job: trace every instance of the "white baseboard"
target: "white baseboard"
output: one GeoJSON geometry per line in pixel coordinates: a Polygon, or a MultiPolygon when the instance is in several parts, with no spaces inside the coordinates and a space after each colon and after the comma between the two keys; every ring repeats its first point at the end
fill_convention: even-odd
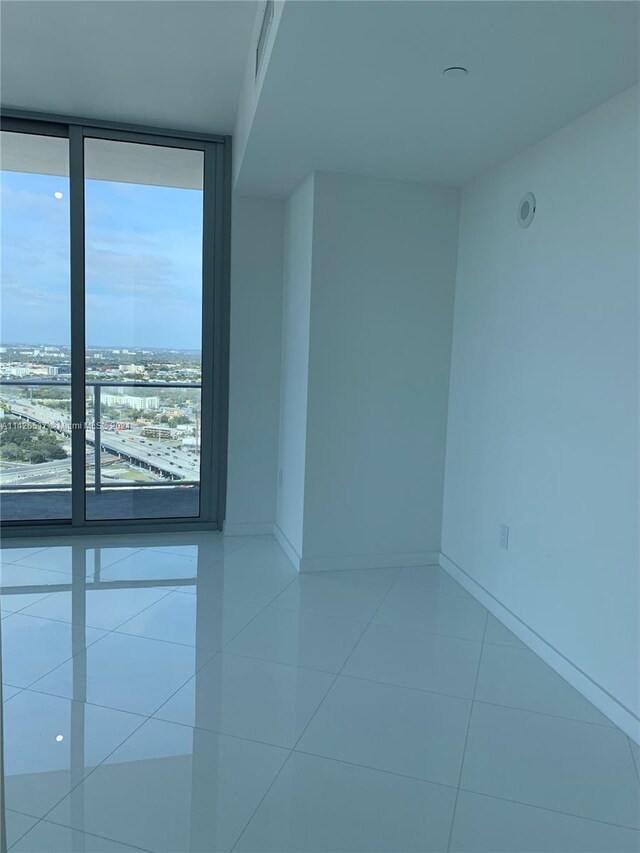
{"type": "Polygon", "coordinates": [[[440,553],[439,565],[515,635],[636,743],[640,743],[640,720],[636,715],[544,639],[486,590],[465,571],[445,555],[440,553]]]}
{"type": "Polygon", "coordinates": [[[318,557],[314,558],[302,557],[281,529],[275,524],[272,532],[280,546],[294,565],[297,571],[306,573],[327,571],[390,568],[415,566],[438,565],[439,551],[399,554],[355,555],[318,557]]]}
{"type": "Polygon", "coordinates": [[[301,557],[300,562],[300,572],[306,572],[391,568],[434,565],[438,565],[439,551],[428,552],[391,554],[330,556],[313,558],[301,557]]]}
{"type": "Polygon", "coordinates": [[[269,535],[273,535],[274,531],[274,523],[239,523],[229,522],[225,520],[223,527],[224,536],[246,536],[269,535]]]}
{"type": "Polygon", "coordinates": [[[301,558],[296,549],[282,531],[277,524],[274,524],[272,532],[280,546],[292,563],[297,571],[300,571],[301,558]]]}

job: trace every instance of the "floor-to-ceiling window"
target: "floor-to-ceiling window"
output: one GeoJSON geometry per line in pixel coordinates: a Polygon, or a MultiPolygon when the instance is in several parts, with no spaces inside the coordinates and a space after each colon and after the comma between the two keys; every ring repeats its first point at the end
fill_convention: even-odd
{"type": "Polygon", "coordinates": [[[222,516],[225,391],[225,273],[223,260],[225,232],[223,186],[225,142],[74,125],[49,125],[4,121],[0,141],[2,237],[0,356],[0,518],[7,527],[37,524],[105,527],[178,521],[216,525],[222,516]]]}

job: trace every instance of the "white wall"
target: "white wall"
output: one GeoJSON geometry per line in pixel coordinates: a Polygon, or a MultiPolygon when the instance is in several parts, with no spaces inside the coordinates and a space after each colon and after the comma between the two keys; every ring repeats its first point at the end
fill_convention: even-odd
{"type": "Polygon", "coordinates": [[[282,485],[278,488],[277,523],[279,530],[298,555],[302,555],[306,448],[308,372],[309,358],[309,330],[313,228],[314,178],[310,175],[290,197],[286,203],[284,253],[284,281],[282,307],[282,342],[279,465],[282,473],[282,485]]]}
{"type": "Polygon", "coordinates": [[[229,434],[226,533],[271,533],[276,515],[276,487],[278,460],[283,259],[284,203],[280,201],[234,197],[232,210],[229,434]]]}
{"type": "Polygon", "coordinates": [[[638,714],[639,706],[639,409],[639,257],[638,88],[608,102],[469,186],[463,193],[461,215],[448,431],[443,536],[443,552],[537,633],[625,706],[638,714]],[[533,191],[539,200],[535,221],[527,231],[517,227],[516,208],[525,191],[533,191]],[[499,523],[510,526],[509,551],[499,548],[499,523]]]}
{"type": "MultiPolygon", "coordinates": [[[[307,256],[295,283],[311,280],[309,361],[302,557],[301,570],[417,564],[432,561],[440,547],[447,405],[459,206],[458,191],[413,183],[316,172],[314,184],[312,264],[307,256]]],[[[304,219],[304,236],[309,239],[309,222],[304,219]]],[[[291,217],[301,213],[290,206],[291,217]]]]}

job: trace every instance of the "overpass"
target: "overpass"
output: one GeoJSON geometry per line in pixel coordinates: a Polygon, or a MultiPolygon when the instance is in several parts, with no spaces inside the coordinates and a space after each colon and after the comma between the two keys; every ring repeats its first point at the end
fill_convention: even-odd
{"type": "MultiPolygon", "coordinates": [[[[199,456],[169,445],[143,438],[128,431],[108,430],[100,430],[99,439],[101,449],[173,481],[182,480],[200,480],[199,456]]],[[[68,419],[61,414],[60,418],[48,407],[35,404],[3,400],[7,413],[67,436],[71,434],[71,425],[68,419]]],[[[91,429],[85,429],[86,442],[90,445],[95,446],[95,432],[91,429]]]]}

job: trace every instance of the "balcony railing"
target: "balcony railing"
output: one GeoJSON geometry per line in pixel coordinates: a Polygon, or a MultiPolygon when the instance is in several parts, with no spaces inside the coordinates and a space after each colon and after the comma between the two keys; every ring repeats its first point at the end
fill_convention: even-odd
{"type": "MultiPolygon", "coordinates": [[[[148,443],[134,435],[127,436],[129,429],[103,429],[102,416],[102,388],[134,389],[180,389],[201,390],[201,383],[121,381],[102,381],[92,380],[85,382],[85,387],[93,389],[93,419],[90,430],[87,422],[84,426],[86,443],[94,447],[94,472],[93,485],[86,484],[97,493],[104,489],[131,488],[135,489],[199,486],[199,454],[196,450],[191,457],[188,451],[177,451],[169,452],[143,446],[148,443]],[[165,479],[155,482],[104,482],[102,474],[102,450],[131,461],[140,467],[155,471],[165,479]],[[189,472],[195,473],[196,479],[186,476],[189,472]],[[130,446],[128,440],[134,441],[130,446]]],[[[78,427],[62,415],[56,420],[52,409],[35,404],[31,401],[0,399],[10,414],[24,420],[39,424],[60,434],[70,435],[72,430],[78,427]]],[[[0,377],[0,389],[6,386],[39,388],[46,387],[71,387],[71,381],[27,378],[8,379],[0,377]]],[[[22,491],[71,490],[71,483],[24,484],[0,482],[0,491],[22,491]]],[[[159,433],[166,428],[158,426],[159,433]]],[[[107,419],[115,424],[119,422],[107,419]]]]}

